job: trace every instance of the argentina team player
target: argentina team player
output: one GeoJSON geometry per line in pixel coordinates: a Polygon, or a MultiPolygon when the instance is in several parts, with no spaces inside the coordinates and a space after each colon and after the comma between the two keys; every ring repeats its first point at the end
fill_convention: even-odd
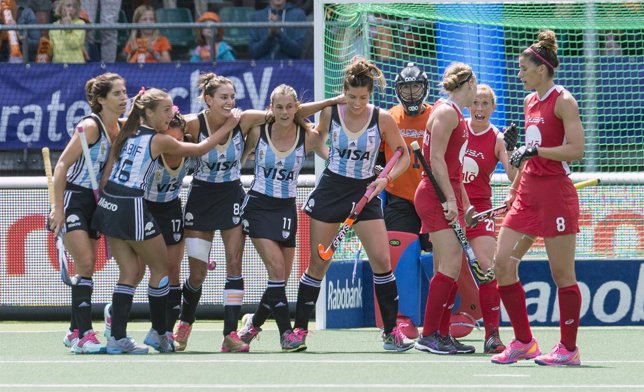
{"type": "Polygon", "coordinates": [[[295,90],[290,86],[283,84],[275,88],[272,93],[270,110],[274,113],[274,121],[251,129],[247,138],[243,162],[253,151],[255,159],[254,179],[242,209],[242,218],[243,230],[250,237],[268,271],[268,283],[255,314],[244,315],[243,326],[237,335],[248,345],[261,330],[261,326],[272,312],[278,326],[282,351],[290,352],[300,351],[306,348],[303,337],[293,332],[289,316],[288,300],[286,296],[285,286],[291,272],[296,245],[297,221],[296,199],[297,193],[297,181],[307,153],[314,149],[325,159],[328,150],[317,133],[297,114],[300,106],[295,90]]]}
{"type": "Polygon", "coordinates": [[[169,290],[167,252],[160,228],[144,201],[144,196],[158,159],[163,153],[185,156],[197,156],[204,153],[226,138],[237,123],[240,115],[238,111],[212,135],[198,144],[180,142],[171,136],[160,133],[167,130],[173,116],[172,100],[166,92],[156,89],[139,92],[132,102],[132,109],[124,126],[114,143],[108,164],[112,169],[102,192],[94,217],[94,225],[108,237],[112,251],[119,268],[119,279],[112,298],[112,324],[106,350],[108,354],[146,354],[149,348],[137,344],[133,339],[127,336],[126,329],[134,293],[140,279],[139,260],[148,266],[150,272],[148,295],[152,327],[143,342],[161,352],[174,352],[173,341],[166,336],[167,328],[166,309],[169,290]]]}

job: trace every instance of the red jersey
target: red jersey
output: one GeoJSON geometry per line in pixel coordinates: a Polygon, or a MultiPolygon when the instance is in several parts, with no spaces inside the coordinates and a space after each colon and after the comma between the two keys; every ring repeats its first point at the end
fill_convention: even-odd
{"type": "MultiPolygon", "coordinates": [[[[528,148],[533,146],[548,147],[560,146],[566,143],[563,121],[555,116],[555,105],[558,98],[564,90],[563,86],[555,85],[540,99],[535,92],[531,94],[527,98],[525,114],[525,127],[526,133],[525,140],[525,144],[528,148]]],[[[523,173],[538,176],[567,175],[571,173],[568,162],[557,161],[537,156],[534,156],[526,162],[523,173]]]]}
{"type": "Polygon", "coordinates": [[[496,143],[499,131],[493,124],[488,129],[482,132],[477,134],[470,130],[463,166],[463,179],[465,188],[470,201],[483,199],[489,201],[492,195],[491,190],[490,180],[498,162],[495,152],[496,143]]]}
{"type": "MultiPolygon", "coordinates": [[[[459,122],[452,132],[445,152],[444,159],[446,163],[449,179],[453,182],[462,182],[462,167],[468,140],[469,128],[467,121],[464,118],[460,109],[456,104],[449,100],[440,98],[433,106],[434,112],[440,105],[445,104],[449,105],[456,110],[459,122]]],[[[423,153],[431,170],[430,154],[431,134],[425,131],[425,136],[423,142],[423,153]]]]}
{"type": "MultiPolygon", "coordinates": [[[[410,145],[413,141],[422,142],[426,127],[427,121],[431,113],[432,109],[431,105],[424,103],[425,110],[421,113],[415,116],[411,116],[406,113],[402,105],[397,105],[388,110],[399,127],[400,133],[409,149],[411,157],[413,156],[410,145]]],[[[386,191],[389,193],[413,203],[416,190],[421,178],[422,171],[422,167],[418,162],[414,160],[408,169],[387,186],[386,191]]],[[[383,143],[386,161],[390,160],[393,154],[392,150],[387,143],[383,143]]]]}

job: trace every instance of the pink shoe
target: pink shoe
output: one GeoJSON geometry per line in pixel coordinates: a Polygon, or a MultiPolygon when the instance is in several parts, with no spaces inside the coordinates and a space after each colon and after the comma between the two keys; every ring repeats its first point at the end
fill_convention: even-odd
{"type": "Polygon", "coordinates": [[[221,352],[249,352],[249,345],[240,339],[236,331],[233,331],[224,337],[221,348],[221,352]]]}
{"type": "Polygon", "coordinates": [[[63,343],[65,347],[69,348],[73,347],[73,345],[77,343],[79,339],[79,333],[78,329],[74,329],[72,332],[72,330],[68,330],[63,340],[63,343]]]}
{"type": "Polygon", "coordinates": [[[510,364],[515,363],[519,360],[524,359],[533,359],[541,354],[538,344],[534,336],[531,341],[527,343],[523,343],[513,338],[511,341],[501,353],[491,357],[491,362],[498,364],[510,364]]]}
{"type": "Polygon", "coordinates": [[[397,326],[404,335],[409,339],[413,340],[419,338],[419,334],[418,329],[410,318],[406,316],[402,315],[398,315],[397,320],[397,326]]]}
{"type": "Polygon", "coordinates": [[[534,362],[540,365],[551,366],[578,366],[581,364],[579,350],[577,346],[574,351],[569,351],[562,343],[558,343],[553,349],[550,353],[543,355],[537,356],[534,362]]]}
{"type": "Polygon", "coordinates": [[[244,343],[249,344],[256,336],[259,341],[259,334],[262,330],[261,327],[255,327],[252,322],[253,314],[246,314],[243,316],[241,321],[242,327],[238,332],[238,336],[244,343]]]}
{"type": "Polygon", "coordinates": [[[179,352],[186,350],[188,340],[192,329],[192,324],[187,323],[182,321],[180,321],[177,326],[174,336],[175,351],[179,352]]]}

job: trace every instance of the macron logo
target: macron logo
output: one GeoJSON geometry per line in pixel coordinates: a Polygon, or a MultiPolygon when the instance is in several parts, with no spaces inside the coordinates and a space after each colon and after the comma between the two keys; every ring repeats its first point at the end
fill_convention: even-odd
{"type": "Polygon", "coordinates": [[[565,321],[565,325],[571,325],[576,321],[573,319],[569,319],[565,321]]]}

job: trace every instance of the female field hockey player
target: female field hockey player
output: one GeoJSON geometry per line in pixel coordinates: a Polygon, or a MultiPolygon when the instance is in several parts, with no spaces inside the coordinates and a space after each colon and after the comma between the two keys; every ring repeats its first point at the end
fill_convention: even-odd
{"type": "Polygon", "coordinates": [[[462,344],[449,334],[449,324],[458,286],[457,281],[461,270],[463,252],[459,241],[449,223],[458,219],[464,227],[463,219],[464,205],[470,205],[462,183],[462,164],[467,146],[469,130],[461,109],[472,104],[477,92],[477,79],[469,64],[455,62],[445,69],[441,85],[448,94],[447,100],[442,98],[435,103],[427,124],[423,147],[423,154],[439,186],[446,198],[447,211],[444,211],[433,186],[428,177],[424,175],[415,193],[415,208],[422,221],[422,231],[430,234],[434,255],[435,273],[430,283],[421,338],[415,344],[416,349],[436,354],[474,353],[474,347],[462,344]]]}
{"type": "Polygon", "coordinates": [[[300,335],[303,343],[308,331],[308,322],[313,313],[320,289],[321,281],[330,265],[318,255],[318,244],[329,244],[338,230],[338,226],[351,212],[353,207],[369,187],[375,187],[374,192],[353,226],[365,249],[374,274],[375,293],[381,310],[384,327],[383,340],[385,350],[405,351],[413,347],[413,342],[406,338],[396,325],[398,309],[398,294],[395,277],[391,269],[387,237],[380,200],[376,197],[391,180],[395,179],[407,169],[409,164],[409,154],[395,122],[390,114],[369,103],[376,82],[384,89],[384,74],[373,64],[362,57],[355,57],[345,69],[343,88],[346,104],[336,105],[323,109],[317,129],[321,137],[330,141],[328,165],[315,188],[305,203],[304,210],[311,218],[310,232],[311,250],[309,266],[300,279],[296,309],[295,333],[300,335]],[[374,167],[382,139],[393,150],[402,149],[403,153],[387,177],[375,178],[374,167]]]}
{"type": "Polygon", "coordinates": [[[78,126],[82,127],[87,139],[92,162],[87,161],[83,155],[79,133],[75,132],[59,158],[54,171],[55,202],[49,215],[50,220],[49,227],[55,234],[63,229],[65,246],[74,260],[75,271],[80,277],[71,290],[72,300],[72,315],[71,326],[62,342],[75,353],[100,353],[101,346],[92,327],[92,307],[93,277],[97,250],[99,233],[92,228],[92,217],[96,208],[96,203],[87,166],[91,165],[99,181],[109,156],[112,141],[116,139],[120,129],[119,118],[126,110],[127,97],[125,81],[120,75],[113,73],[105,73],[87,81],[85,87],[87,100],[93,112],[82,119],[78,126]]]}
{"type": "Polygon", "coordinates": [[[114,290],[112,301],[112,318],[111,333],[106,349],[108,354],[146,354],[149,348],[138,344],[126,334],[127,323],[134,293],[140,278],[140,259],[150,270],[148,290],[152,327],[143,342],[161,352],[174,352],[173,342],[166,334],[167,330],[166,309],[169,289],[167,253],[161,230],[144,201],[144,196],[155,161],[164,153],[187,156],[197,156],[207,152],[224,139],[237,124],[239,113],[233,113],[221,128],[198,144],[180,142],[171,136],[162,134],[168,127],[173,117],[172,100],[167,93],[157,89],[150,89],[139,93],[133,100],[131,111],[125,124],[114,143],[108,166],[113,163],[107,183],[102,191],[94,217],[94,225],[109,238],[110,245],[119,268],[119,280],[114,290]]]}
{"type": "Polygon", "coordinates": [[[575,259],[576,235],[579,231],[579,204],[577,192],[570,178],[569,161],[582,159],[584,154],[584,132],[575,98],[563,87],[554,83],[554,73],[559,64],[555,33],[549,30],[538,33],[538,41],[523,51],[519,57],[519,76],[526,90],[536,90],[524,99],[525,127],[525,145],[516,150],[510,157],[510,163],[518,169],[525,162],[522,169],[514,180],[507,200],[510,210],[504,219],[499,235],[495,257],[495,269],[501,298],[509,316],[515,336],[503,352],[492,357],[492,363],[505,364],[514,363],[521,359],[534,359],[539,365],[580,365],[580,355],[576,344],[581,304],[581,296],[575,274],[575,259]],[[558,288],[561,338],[550,353],[541,356],[539,347],[531,332],[526,307],[525,293],[518,276],[518,263],[530,248],[537,236],[543,236],[553,279],[558,288]]]}

